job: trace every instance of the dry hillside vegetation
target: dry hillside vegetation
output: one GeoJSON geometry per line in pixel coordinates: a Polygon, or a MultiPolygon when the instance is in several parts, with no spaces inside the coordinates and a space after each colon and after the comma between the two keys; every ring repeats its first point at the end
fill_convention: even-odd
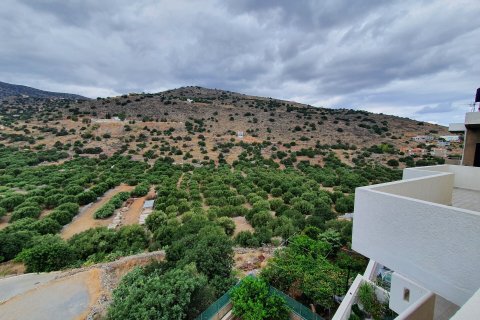
{"type": "MultiPolygon", "coordinates": [[[[259,147],[262,155],[284,165],[301,161],[309,161],[313,164],[323,164],[323,157],[331,150],[345,163],[354,164],[360,161],[384,163],[391,159],[400,159],[400,168],[408,160],[402,149],[417,147],[418,143],[411,141],[412,137],[418,135],[445,135],[449,133],[445,127],[398,117],[355,110],[317,108],[293,102],[245,95],[226,91],[196,87],[187,87],[154,94],[133,94],[110,98],[99,98],[95,100],[69,100],[30,98],[7,98],[2,103],[2,143],[41,150],[54,147],[65,150],[70,156],[79,155],[96,157],[117,154],[131,155],[133,159],[150,161],[162,156],[172,157],[177,163],[202,163],[225,161],[232,164],[251,145],[259,147]],[[243,138],[238,137],[238,132],[243,132],[243,138]]],[[[460,154],[459,145],[452,145],[448,154],[460,154]]]]}

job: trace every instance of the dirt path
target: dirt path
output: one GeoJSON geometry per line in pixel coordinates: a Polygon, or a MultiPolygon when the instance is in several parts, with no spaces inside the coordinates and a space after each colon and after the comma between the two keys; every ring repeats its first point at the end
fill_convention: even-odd
{"type": "Polygon", "coordinates": [[[237,216],[239,217],[233,217],[232,219],[235,223],[235,230],[233,236],[236,236],[239,232],[244,231],[249,231],[254,232],[254,229],[246,219],[246,218],[242,216],[237,216]]]}
{"type": "Polygon", "coordinates": [[[54,209],[45,209],[41,212],[41,216],[40,214],[39,219],[41,219],[49,215],[53,210],[54,209]]]}
{"type": "Polygon", "coordinates": [[[111,190],[107,191],[103,197],[98,201],[83,207],[80,209],[80,213],[75,217],[73,221],[64,227],[61,232],[61,237],[64,239],[68,239],[73,236],[73,235],[89,229],[101,226],[107,226],[113,221],[113,216],[109,218],[105,219],[94,219],[93,216],[96,210],[97,210],[107,202],[116,194],[120,192],[133,190],[134,187],[122,184],[111,190]]]}
{"type": "Polygon", "coordinates": [[[185,174],[183,171],[177,183],[177,189],[179,189],[183,180],[183,178],[185,174]]]}
{"type": "Polygon", "coordinates": [[[0,230],[4,229],[5,228],[9,225],[9,221],[11,216],[11,213],[8,213],[8,214],[0,218],[0,230]]]}
{"type": "Polygon", "coordinates": [[[146,200],[150,199],[154,199],[156,197],[155,188],[152,186],[146,196],[140,198],[136,198],[127,211],[123,214],[124,220],[123,225],[126,225],[139,224],[139,218],[143,210],[143,206],[146,200]]]}

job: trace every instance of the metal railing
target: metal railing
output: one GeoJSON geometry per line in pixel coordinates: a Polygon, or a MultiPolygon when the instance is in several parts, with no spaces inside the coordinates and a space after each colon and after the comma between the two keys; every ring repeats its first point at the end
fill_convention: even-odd
{"type": "Polygon", "coordinates": [[[228,291],[222,296],[213,303],[195,319],[198,320],[204,320],[211,319],[225,307],[227,306],[230,301],[230,293],[233,288],[228,291]]]}
{"type": "Polygon", "coordinates": [[[323,318],[313,312],[308,308],[299,302],[287,295],[281,291],[271,286],[270,287],[270,293],[279,296],[284,299],[286,303],[293,313],[297,314],[299,316],[303,319],[308,320],[324,320],[323,318]]]}

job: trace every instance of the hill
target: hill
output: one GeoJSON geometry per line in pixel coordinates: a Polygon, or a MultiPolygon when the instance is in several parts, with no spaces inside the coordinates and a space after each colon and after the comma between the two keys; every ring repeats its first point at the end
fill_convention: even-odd
{"type": "Polygon", "coordinates": [[[36,98],[51,98],[74,99],[83,99],[85,100],[89,98],[74,94],[53,92],[45,91],[26,86],[6,83],[4,82],[0,82],[0,100],[7,97],[20,96],[26,96],[36,98]]]}
{"type": "MultiPolygon", "coordinates": [[[[405,148],[431,148],[410,138],[415,135],[436,136],[447,133],[446,128],[409,119],[356,110],[318,108],[293,102],[198,87],[188,87],[152,94],[135,94],[92,100],[21,97],[7,97],[0,102],[0,276],[26,272],[70,271],[38,277],[13,277],[0,282],[1,299],[0,318],[17,310],[20,319],[31,319],[31,310],[23,307],[33,305],[38,314],[72,317],[71,312],[118,319],[144,317],[143,309],[169,319],[193,319],[237,282],[236,276],[261,270],[268,282],[306,305],[313,305],[320,316],[327,318],[336,307],[333,296],[346,294],[344,283],[365,270],[368,260],[357,254],[345,254],[344,247],[350,250],[352,223],[341,216],[354,210],[354,192],[357,187],[401,179],[401,171],[397,167],[435,164],[446,160],[428,155],[409,155],[405,148]],[[135,266],[143,266],[153,256],[145,251],[164,249],[167,263],[155,262],[129,273],[120,281],[120,276],[135,266]],[[56,301],[45,305],[45,292],[56,301]],[[111,262],[134,253],[144,254],[111,262]],[[313,254],[305,255],[305,248],[311,248],[313,254]],[[65,304],[73,304],[66,315],[65,304]]],[[[451,145],[450,153],[457,152],[459,145],[451,145]]],[[[156,251],[160,261],[164,252],[156,251]]]]}
{"type": "MultiPolygon", "coordinates": [[[[11,99],[2,103],[3,124],[6,128],[1,138],[9,144],[38,148],[51,148],[55,146],[71,153],[89,156],[127,154],[138,160],[152,161],[159,157],[171,157],[178,163],[203,163],[225,161],[231,164],[241,156],[255,153],[278,163],[282,166],[308,161],[312,164],[322,164],[325,158],[333,154],[343,162],[351,165],[365,162],[386,163],[392,159],[400,160],[400,167],[422,159],[408,156],[408,150],[420,146],[426,151],[431,148],[413,141],[412,137],[418,135],[431,135],[436,136],[448,134],[446,127],[383,114],[376,114],[360,110],[318,108],[294,102],[269,98],[250,96],[222,90],[193,87],[185,87],[154,94],[135,94],[81,101],[65,100],[59,101],[25,98],[11,99]],[[23,133],[18,134],[20,123],[23,133]],[[14,120],[18,125],[12,126],[14,120]]],[[[456,154],[460,152],[459,146],[452,145],[447,153],[456,154]]]]}

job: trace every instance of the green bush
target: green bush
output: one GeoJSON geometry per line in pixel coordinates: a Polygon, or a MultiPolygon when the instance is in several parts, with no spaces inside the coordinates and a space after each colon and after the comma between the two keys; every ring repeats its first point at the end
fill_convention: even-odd
{"type": "Polygon", "coordinates": [[[146,219],[145,223],[148,229],[152,232],[154,232],[162,225],[167,221],[167,215],[162,211],[156,210],[151,213],[146,219]]]}
{"type": "Polygon", "coordinates": [[[245,247],[259,247],[260,243],[258,239],[249,231],[241,231],[236,235],[235,239],[235,243],[240,246],[245,247]]]}
{"type": "Polygon", "coordinates": [[[39,234],[33,231],[23,230],[8,232],[5,229],[0,232],[0,262],[8,261],[14,258],[23,248],[27,247],[31,244],[32,238],[39,234]]]}
{"type": "Polygon", "coordinates": [[[115,247],[117,251],[120,251],[125,254],[133,254],[142,251],[148,247],[149,237],[146,232],[144,228],[139,225],[132,225],[128,226],[124,226],[119,229],[116,234],[116,242],[115,247]]]}
{"type": "Polygon", "coordinates": [[[97,194],[94,192],[90,190],[87,190],[77,195],[77,200],[80,205],[85,205],[90,203],[96,201],[97,198],[97,194]]]}
{"type": "Polygon", "coordinates": [[[4,208],[7,212],[11,211],[17,206],[23,202],[25,198],[24,196],[15,194],[8,197],[4,198],[0,200],[0,207],[4,208]]]}
{"type": "Polygon", "coordinates": [[[116,247],[116,235],[115,231],[104,227],[99,227],[84,231],[75,235],[67,241],[78,259],[85,260],[101,261],[106,255],[115,251],[116,247]],[[95,255],[94,259],[90,258],[95,255]]]}
{"type": "Polygon", "coordinates": [[[27,272],[48,272],[58,270],[71,264],[74,260],[74,254],[72,248],[58,236],[52,235],[35,236],[32,240],[33,246],[23,250],[17,257],[18,260],[25,263],[27,272]]]}
{"type": "Polygon", "coordinates": [[[118,287],[113,294],[113,301],[108,310],[107,319],[114,320],[133,319],[131,320],[156,319],[193,319],[199,314],[199,310],[205,309],[208,305],[214,301],[213,294],[208,290],[208,285],[206,277],[198,273],[193,266],[185,266],[187,267],[171,269],[165,272],[160,268],[156,268],[149,272],[144,269],[137,268],[125,276],[118,287]]]}
{"type": "Polygon", "coordinates": [[[235,222],[231,219],[227,217],[221,217],[216,220],[217,224],[223,228],[226,234],[230,236],[234,233],[236,226],[235,227],[235,222]]]}
{"type": "Polygon", "coordinates": [[[137,185],[132,192],[132,196],[135,197],[142,197],[148,194],[149,190],[149,185],[146,183],[142,183],[138,185],[137,185]]]}
{"type": "Polygon", "coordinates": [[[255,278],[250,276],[245,278],[244,278],[240,285],[234,288],[231,293],[231,298],[233,306],[232,312],[235,316],[245,320],[268,320],[272,319],[281,320],[285,320],[289,319],[290,311],[284,299],[274,294],[270,294],[268,282],[260,278],[255,278]]]}
{"type": "Polygon", "coordinates": [[[35,219],[39,217],[41,213],[41,209],[39,207],[31,206],[27,206],[29,207],[24,207],[17,209],[14,210],[11,217],[10,222],[13,222],[20,219],[28,217],[32,218],[36,218],[35,219]]]}
{"type": "Polygon", "coordinates": [[[112,216],[115,210],[115,206],[109,202],[110,203],[107,203],[97,210],[94,214],[94,218],[97,219],[103,219],[112,216]]]}

